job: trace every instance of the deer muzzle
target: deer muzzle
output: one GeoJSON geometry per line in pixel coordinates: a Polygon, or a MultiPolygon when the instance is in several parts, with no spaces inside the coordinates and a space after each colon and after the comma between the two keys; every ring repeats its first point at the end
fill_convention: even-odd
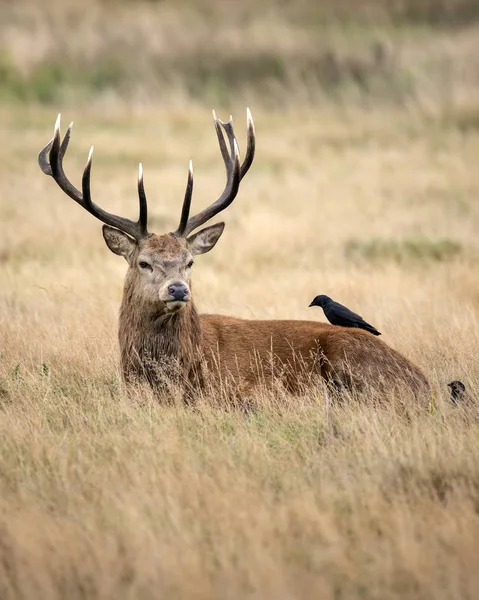
{"type": "Polygon", "coordinates": [[[191,294],[189,288],[186,284],[181,282],[179,282],[168,285],[167,292],[167,296],[164,300],[167,310],[174,311],[178,310],[184,307],[188,303],[191,298],[191,294]]]}
{"type": "Polygon", "coordinates": [[[182,283],[176,283],[168,286],[168,293],[170,296],[172,301],[187,301],[189,298],[189,291],[188,286],[182,283]]]}

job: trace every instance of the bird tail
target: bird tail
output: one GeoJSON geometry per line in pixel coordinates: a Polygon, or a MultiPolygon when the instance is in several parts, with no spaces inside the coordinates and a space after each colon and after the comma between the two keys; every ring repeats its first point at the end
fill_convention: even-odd
{"type": "Polygon", "coordinates": [[[381,334],[381,333],[371,325],[367,324],[367,326],[363,326],[366,330],[376,336],[382,335],[381,334]]]}

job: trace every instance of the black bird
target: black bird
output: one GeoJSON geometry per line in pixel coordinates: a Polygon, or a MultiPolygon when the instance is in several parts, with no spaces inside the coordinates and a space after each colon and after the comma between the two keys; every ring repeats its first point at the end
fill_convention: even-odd
{"type": "Polygon", "coordinates": [[[325,295],[317,295],[309,306],[318,306],[322,308],[326,317],[331,324],[345,327],[360,328],[365,330],[377,336],[382,334],[370,324],[363,320],[363,318],[346,307],[334,301],[329,297],[325,295]]]}
{"type": "Polygon", "coordinates": [[[447,384],[450,388],[451,400],[454,405],[458,405],[458,404],[463,402],[468,399],[465,386],[461,381],[456,380],[447,384]]]}

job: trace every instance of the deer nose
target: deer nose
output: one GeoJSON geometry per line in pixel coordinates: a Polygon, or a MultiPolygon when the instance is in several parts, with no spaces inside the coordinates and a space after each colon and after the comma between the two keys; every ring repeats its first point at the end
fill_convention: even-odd
{"type": "Polygon", "coordinates": [[[173,300],[178,301],[184,301],[187,296],[189,292],[188,287],[184,284],[180,283],[176,283],[168,286],[168,291],[169,295],[173,297],[173,300]]]}

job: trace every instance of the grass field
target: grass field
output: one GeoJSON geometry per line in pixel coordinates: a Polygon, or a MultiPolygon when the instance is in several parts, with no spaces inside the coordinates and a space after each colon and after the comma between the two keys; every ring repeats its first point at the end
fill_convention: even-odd
{"type": "MultiPolygon", "coordinates": [[[[479,172],[479,103],[473,64],[465,76],[458,64],[471,49],[474,27],[417,34],[418,60],[444,50],[450,54],[453,81],[418,74],[415,94],[359,94],[343,87],[339,102],[304,86],[283,103],[275,86],[263,103],[260,92],[229,97],[191,98],[176,85],[164,105],[153,100],[154,84],[144,97],[100,94],[74,101],[62,92],[42,103],[12,96],[0,107],[0,524],[0,598],[21,598],[176,598],[475,599],[479,582],[479,413],[477,407],[453,410],[448,401],[446,382],[461,378],[473,396],[479,391],[479,282],[479,172]],[[319,393],[299,398],[261,396],[258,411],[247,415],[203,398],[196,409],[161,406],[145,391],[128,398],[120,380],[116,327],[126,263],[105,248],[99,223],[64,195],[39,170],[35,156],[51,136],[57,112],[62,109],[63,128],[76,121],[66,163],[67,173],[78,185],[90,145],[95,144],[92,178],[93,198],[107,209],[132,218],[137,215],[136,168],[142,160],[153,230],[160,233],[177,227],[190,157],[195,167],[194,208],[203,207],[221,192],[225,179],[210,112],[213,107],[223,119],[232,111],[241,149],[245,145],[245,104],[249,102],[256,122],[257,155],[236,200],[224,215],[228,227],[215,250],[197,259],[193,273],[195,301],[201,311],[255,318],[325,319],[320,310],[306,308],[316,294],[325,293],[356,310],[383,333],[383,339],[422,367],[435,387],[436,411],[405,422],[393,410],[356,404],[325,410],[319,393]]],[[[16,36],[10,49],[23,47],[16,36]]]]}

